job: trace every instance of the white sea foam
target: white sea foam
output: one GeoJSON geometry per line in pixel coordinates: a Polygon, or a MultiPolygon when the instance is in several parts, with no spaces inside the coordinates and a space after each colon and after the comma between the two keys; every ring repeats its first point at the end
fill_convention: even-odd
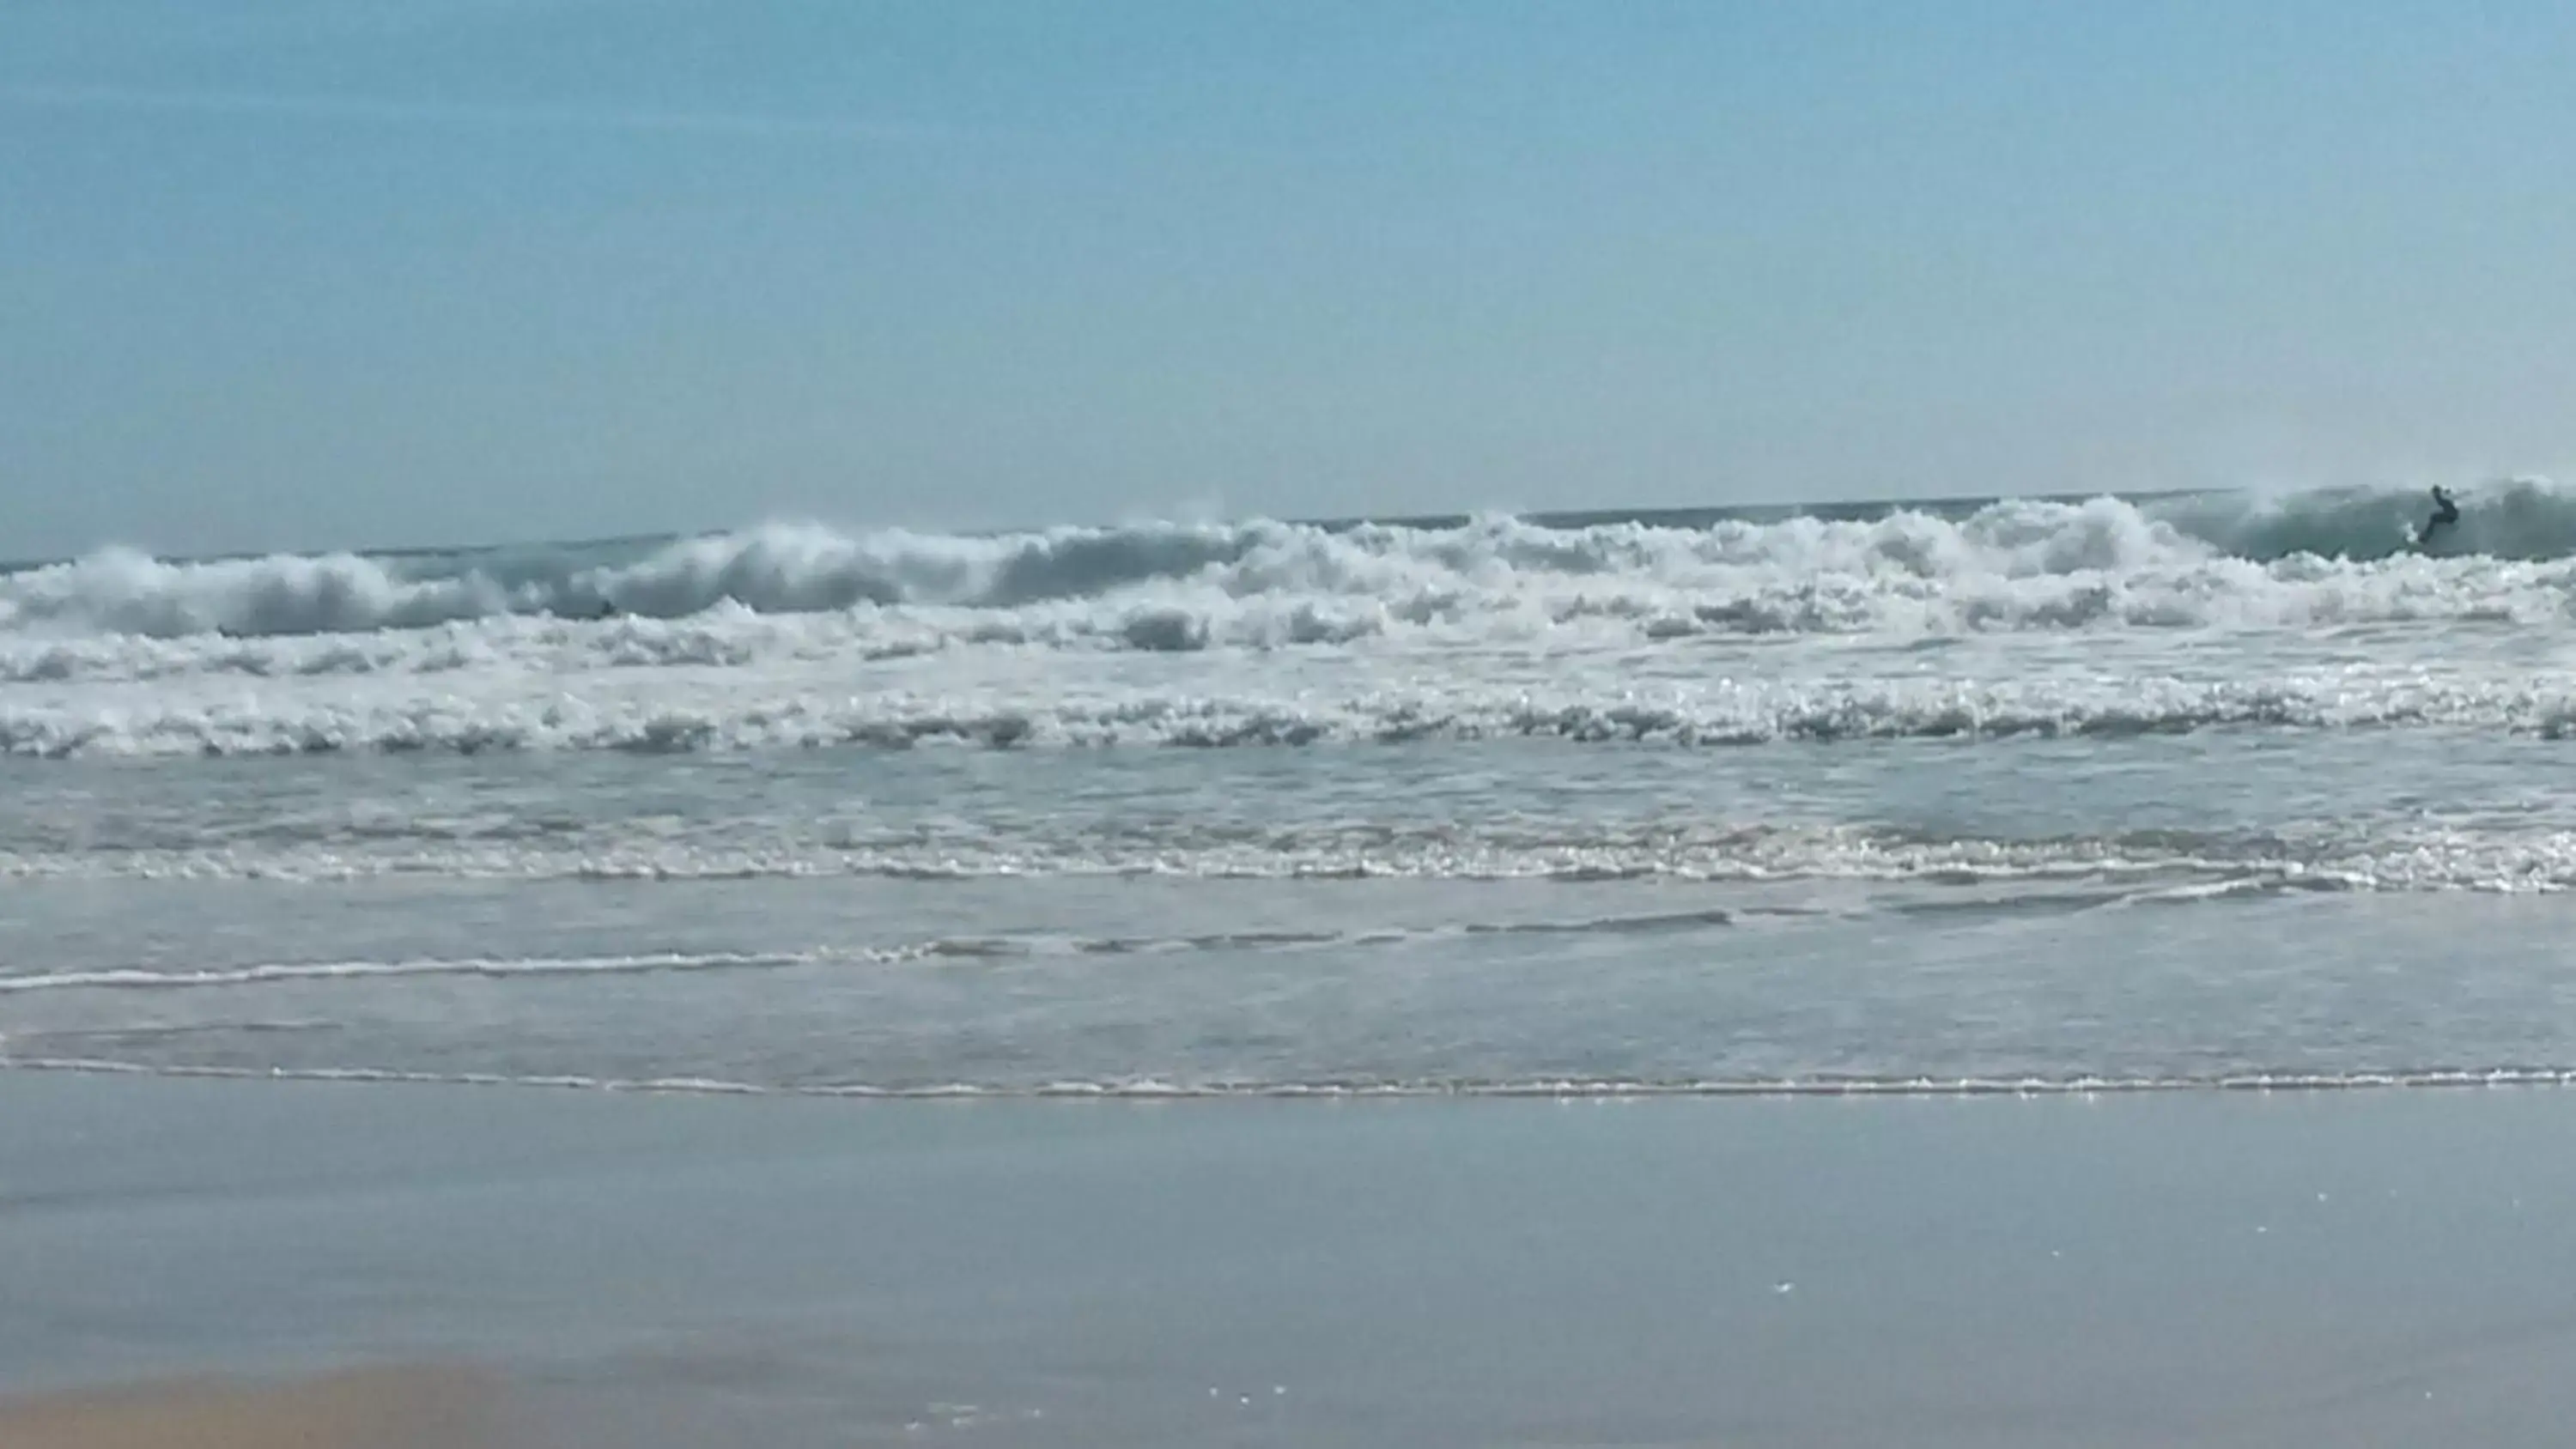
{"type": "Polygon", "coordinates": [[[0,975],[0,994],[200,991],[288,984],[355,985],[422,977],[475,978],[503,981],[528,978],[777,971],[801,968],[1247,951],[1270,952],[1334,948],[1381,948],[1441,937],[1489,935],[1627,935],[1712,929],[1734,924],[1738,913],[1709,908],[1639,914],[1500,921],[1433,927],[1332,930],[1247,930],[1159,936],[1084,936],[1037,934],[941,937],[876,947],[825,947],[765,952],[673,952],[577,957],[489,957],[267,962],[204,967],[110,967],[0,975]]]}
{"type": "Polygon", "coordinates": [[[1475,639],[1603,620],[1640,634],[2006,630],[2560,617],[2576,546],[2576,495],[2526,481],[2475,494],[2443,558],[2398,554],[2422,502],[2409,494],[2345,493],[2150,501],[1999,502],[1956,516],[1907,509],[1864,520],[1722,518],[1549,526],[1498,516],[1453,526],[1160,523],[968,537],[781,524],[670,543],[650,552],[569,548],[510,557],[297,555],[173,563],[120,549],[0,577],[0,681],[227,671],[261,675],[465,667],[495,656],[543,666],[735,662],[772,652],[899,653],[990,643],[1161,651],[1312,643],[1425,631],[1475,639]],[[396,643],[347,639],[384,630],[424,635],[396,643]],[[684,619],[697,626],[670,631],[633,626],[684,619]],[[563,627],[617,611],[606,627],[563,627]]]}
{"type": "MultiPolygon", "coordinates": [[[[0,880],[349,881],[370,879],[680,881],[873,877],[924,882],[1128,877],[1178,880],[1606,881],[1923,883],[1951,887],[2103,887],[2080,901],[2097,905],[2146,905],[2211,895],[2299,891],[2553,893],[2576,888],[2576,830],[2468,831],[2431,826],[2240,835],[2146,832],[2033,839],[1934,838],[1860,826],[1705,828],[1608,825],[1539,831],[1467,828],[1285,829],[1256,836],[1183,830],[1108,838],[1085,834],[942,841],[934,844],[746,845],[692,841],[611,843],[314,841],[185,849],[0,851],[0,880]]],[[[1107,944],[959,940],[899,948],[914,955],[1113,949],[1107,944]]],[[[633,958],[637,970],[665,969],[649,956],[633,958]]]]}
{"type": "Polygon", "coordinates": [[[2576,531],[2576,501],[2534,482],[2472,496],[2461,547],[2520,539],[2539,561],[2375,552],[2415,503],[2399,494],[1995,504],[1968,511],[1897,511],[1866,520],[1713,518],[1548,526],[1499,516],[1451,525],[1141,524],[976,538],[779,526],[658,545],[399,557],[272,557],[169,564],[122,551],[0,576],[0,754],[46,758],[573,750],[655,753],[859,746],[1231,746],[1515,737],[1708,745],[1865,739],[2108,736],[2231,727],[2328,729],[2438,727],[2558,735],[2576,715],[2564,672],[2530,667],[2534,644],[2567,638],[2576,562],[2541,545],[2576,531]],[[2392,636],[2395,625],[2431,619],[2451,627],[2392,636]]]}
{"type": "Polygon", "coordinates": [[[2562,736],[2576,721],[2576,687],[2557,677],[2432,672],[2418,664],[2258,671],[2216,679],[2087,670],[2079,658],[1999,680],[1880,667],[1877,675],[1672,678],[1611,658],[1555,661],[1543,677],[1465,660],[1443,678],[1393,683],[1405,661],[1289,675],[1255,665],[1178,677],[1113,677],[1056,670],[855,693],[825,665],[740,676],[642,676],[582,690],[512,670],[430,685],[90,688],[0,699],[0,753],[32,757],[264,755],[340,752],[611,750],[640,753],[936,745],[1059,747],[1161,746],[1226,747],[1513,738],[1722,746],[1798,741],[2132,736],[2231,727],[2326,730],[2441,727],[2562,736]]]}
{"type": "Polygon", "coordinates": [[[155,990],[232,987],[291,982],[364,981],[374,979],[433,976],[515,977],[776,968],[836,959],[859,961],[903,959],[907,952],[845,953],[670,953],[574,958],[487,958],[267,963],[196,969],[113,968],[0,975],[0,994],[69,990],[155,990]]]}
{"type": "Polygon", "coordinates": [[[2047,1097],[2220,1091],[2265,1093],[2553,1088],[2576,1087],[2576,1066],[2427,1067],[2335,1072],[2251,1071],[2203,1075],[1821,1076],[1665,1079],[1564,1077],[1425,1080],[1345,1079],[1207,1082],[1150,1078],[1057,1081],[1024,1086],[948,1083],[916,1085],[766,1083],[707,1077],[612,1077],[577,1074],[447,1073],[371,1067],[257,1068],[134,1061],[116,1058],[12,1055],[0,1050],[0,1070],[168,1077],[528,1088],[603,1092],[912,1100],[1310,1100],[1448,1098],[1628,1099],[1666,1097],[2047,1097]]]}

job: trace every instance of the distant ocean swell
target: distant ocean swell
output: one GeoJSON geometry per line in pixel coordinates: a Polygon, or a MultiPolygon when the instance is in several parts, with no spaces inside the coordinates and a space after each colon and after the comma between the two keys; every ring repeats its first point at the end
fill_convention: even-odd
{"type": "Polygon", "coordinates": [[[727,663],[777,650],[899,654],[987,643],[1158,651],[1330,644],[1412,631],[1467,638],[1595,626],[1653,639],[1708,633],[1952,632],[2563,616],[2576,580],[2576,493],[2529,479],[2468,491],[2464,521],[2428,557],[2406,547],[2424,500],[2409,492],[2357,491],[1831,509],[1835,516],[1717,511],[1580,519],[1487,519],[1342,525],[1157,523],[973,537],[783,525],[673,541],[391,555],[285,555],[172,563],[122,549],[0,574],[0,680],[34,681],[230,670],[258,675],[467,667],[498,654],[572,665],[727,663]],[[681,631],[635,626],[693,620],[681,631]]]}

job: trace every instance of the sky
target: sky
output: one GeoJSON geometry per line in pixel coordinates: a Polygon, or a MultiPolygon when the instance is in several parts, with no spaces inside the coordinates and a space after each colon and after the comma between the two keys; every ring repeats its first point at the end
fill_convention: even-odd
{"type": "Polygon", "coordinates": [[[2576,426],[2576,7],[2505,3],[1616,0],[1119,0],[18,0],[0,8],[0,557],[62,556],[114,541],[173,553],[590,537],[809,518],[842,525],[982,528],[1143,517],[1304,516],[2192,487],[2429,482],[2567,469],[2576,426]]]}

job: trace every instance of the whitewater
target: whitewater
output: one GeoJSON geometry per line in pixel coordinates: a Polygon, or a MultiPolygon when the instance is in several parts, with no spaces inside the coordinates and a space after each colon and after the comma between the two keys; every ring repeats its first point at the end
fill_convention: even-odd
{"type": "Polygon", "coordinates": [[[24,1068],[390,1076],[846,1093],[1764,1091],[2555,1082],[2576,1069],[2576,989],[2556,945],[2575,924],[2576,491],[2526,478],[2463,487],[2460,526],[2419,549],[2420,492],[2368,488],[1355,521],[1132,522],[962,536],[781,521],[695,537],[172,560],[118,548],[0,571],[0,1062],[24,1068]]]}
{"type": "MultiPolygon", "coordinates": [[[[704,537],[546,546],[163,561],[126,549],[0,572],[0,628],[17,637],[20,677],[44,677],[22,646],[109,638],[171,641],[408,633],[521,619],[695,619],[711,613],[842,616],[843,632],[813,641],[887,653],[984,642],[1165,650],[1342,642],[1381,635],[1434,634],[1460,641],[1597,619],[1628,622],[1652,639],[1702,632],[1866,632],[2305,623],[2511,614],[2563,580],[2576,546],[2576,496],[2524,479],[2480,494],[2440,550],[2482,566],[2445,568],[2410,545],[2422,504],[2412,493],[2213,494],[1851,506],[1813,513],[1755,509],[1340,523],[1147,523],[967,537],[782,524],[704,537]],[[2497,569],[2500,560],[2561,567],[2497,569]]],[[[400,667],[405,656],[378,650],[332,655],[309,650],[278,656],[303,669],[400,667]]],[[[199,647],[128,656],[172,671],[194,654],[221,668],[268,656],[199,647]]],[[[56,672],[114,674],[116,655],[59,654],[56,672]]],[[[454,631],[420,643],[422,669],[457,658],[454,631]]],[[[563,636],[519,629],[492,636],[497,649],[563,636]]],[[[743,630],[748,651],[788,641],[743,630]]]]}
{"type": "Polygon", "coordinates": [[[1254,744],[1511,735],[1714,744],[1878,736],[2159,731],[2209,726],[2447,725],[2555,732],[2570,719],[2569,696],[2551,680],[2478,664],[2480,643],[2563,626],[2576,565],[2576,496],[2527,480],[2480,492],[2438,556],[2405,547],[2418,500],[2398,492],[2019,501],[1761,515],[1714,513],[1340,524],[1145,524],[968,537],[781,524],[694,538],[507,549],[163,561],[119,549],[0,574],[0,751],[45,756],[523,749],[691,750],[972,743],[981,745],[1254,744]],[[2236,652],[2237,669],[2197,645],[2217,636],[2272,638],[2281,648],[2236,652]]]}

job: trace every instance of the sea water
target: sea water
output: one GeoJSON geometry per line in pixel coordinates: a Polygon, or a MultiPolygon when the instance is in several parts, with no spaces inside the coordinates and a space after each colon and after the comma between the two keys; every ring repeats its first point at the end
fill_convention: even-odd
{"type": "Polygon", "coordinates": [[[174,561],[115,551],[0,574],[0,1058],[19,1066],[547,1081],[888,1094],[1809,1091],[2549,1080],[2576,1068],[2576,743],[2576,494],[2528,481],[2468,491],[2462,524],[2428,551],[2407,544],[2424,500],[2407,492],[2233,494],[1364,523],[1146,523],[969,537],[796,525],[604,544],[174,561]]]}

